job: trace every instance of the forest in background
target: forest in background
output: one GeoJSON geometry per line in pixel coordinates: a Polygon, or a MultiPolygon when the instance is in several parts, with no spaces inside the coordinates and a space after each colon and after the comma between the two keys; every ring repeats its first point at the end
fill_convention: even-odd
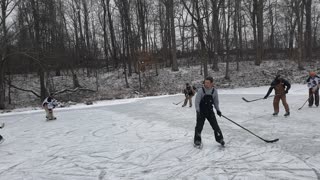
{"type": "MultiPolygon", "coordinates": [[[[205,78],[209,71],[221,71],[217,63],[225,63],[224,74],[225,79],[230,79],[230,63],[235,61],[237,71],[241,71],[239,63],[243,61],[253,61],[256,66],[260,66],[263,61],[267,59],[279,60],[288,59],[297,63],[297,70],[304,70],[304,62],[317,61],[320,54],[320,32],[319,28],[320,16],[320,0],[178,0],[30,0],[0,0],[1,11],[0,18],[0,109],[4,109],[10,98],[6,97],[8,87],[34,93],[41,101],[51,92],[55,92],[55,88],[51,86],[48,80],[54,71],[54,76],[61,76],[65,71],[69,73],[73,81],[73,88],[69,92],[77,90],[91,91],[90,89],[82,88],[78,79],[79,74],[84,72],[89,76],[98,76],[97,73],[122,71],[125,82],[124,86],[130,88],[129,80],[133,75],[138,75],[141,90],[141,74],[151,68],[156,69],[169,68],[174,72],[179,71],[179,66],[188,66],[201,65],[200,72],[205,78]],[[19,86],[11,77],[18,74],[30,74],[35,72],[39,79],[39,93],[19,86]]],[[[68,90],[59,90],[60,94],[68,90]]]]}

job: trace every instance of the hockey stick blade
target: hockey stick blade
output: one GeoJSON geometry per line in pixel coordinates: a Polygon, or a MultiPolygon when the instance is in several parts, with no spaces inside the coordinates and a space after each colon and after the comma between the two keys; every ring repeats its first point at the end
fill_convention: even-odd
{"type": "Polygon", "coordinates": [[[241,98],[246,102],[251,102],[249,101],[243,97],[241,98]]]}
{"type": "MultiPolygon", "coordinates": [[[[242,98],[244,101],[250,103],[248,102],[260,101],[258,100],[263,100],[265,98],[261,98],[250,100],[248,100],[243,97],[242,98]]],[[[275,95],[272,95],[268,97],[273,97],[275,95]]]]}
{"type": "Polygon", "coordinates": [[[174,105],[178,105],[182,103],[182,102],[185,100],[181,101],[177,103],[173,103],[174,105]]]}
{"type": "Polygon", "coordinates": [[[244,101],[249,103],[250,102],[258,101],[263,99],[265,98],[261,98],[250,100],[248,100],[243,97],[242,98],[244,101]]]}
{"type": "Polygon", "coordinates": [[[263,140],[268,143],[273,143],[279,141],[279,139],[275,139],[273,140],[263,140]]]}

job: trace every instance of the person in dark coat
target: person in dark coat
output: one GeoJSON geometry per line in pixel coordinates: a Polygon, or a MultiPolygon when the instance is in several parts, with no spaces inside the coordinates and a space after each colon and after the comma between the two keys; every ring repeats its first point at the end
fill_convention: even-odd
{"type": "Polygon", "coordinates": [[[183,105],[181,106],[184,107],[187,105],[187,104],[189,100],[189,107],[192,107],[192,99],[195,94],[195,91],[193,87],[189,85],[191,84],[187,83],[186,82],[186,87],[183,91],[183,92],[185,95],[185,100],[183,105]]]}
{"type": "Polygon", "coordinates": [[[278,75],[277,75],[271,84],[271,86],[268,91],[264,98],[266,100],[274,88],[275,92],[275,94],[273,102],[274,111],[273,115],[276,116],[278,115],[279,111],[279,106],[280,100],[281,100],[286,112],[284,115],[284,116],[288,116],[290,115],[289,106],[286,99],[286,95],[291,87],[291,84],[286,80],[280,77],[282,76],[278,75]]]}

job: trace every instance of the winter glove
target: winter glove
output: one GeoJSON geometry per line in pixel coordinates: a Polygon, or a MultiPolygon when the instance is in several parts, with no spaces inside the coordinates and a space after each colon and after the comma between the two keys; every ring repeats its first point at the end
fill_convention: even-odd
{"type": "Polygon", "coordinates": [[[285,94],[288,94],[288,90],[287,91],[286,89],[285,94]]]}
{"type": "Polygon", "coordinates": [[[222,115],[221,111],[217,111],[217,114],[220,118],[222,115]]]}

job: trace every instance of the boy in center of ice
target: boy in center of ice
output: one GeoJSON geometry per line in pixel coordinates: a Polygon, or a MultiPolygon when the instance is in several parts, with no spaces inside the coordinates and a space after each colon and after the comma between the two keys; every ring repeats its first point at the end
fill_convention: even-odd
{"type": "Polygon", "coordinates": [[[201,132],[202,132],[205,120],[206,119],[208,120],[210,124],[214,131],[215,139],[215,140],[223,146],[225,144],[221,130],[217,122],[214,111],[213,110],[213,104],[218,114],[221,118],[222,114],[219,108],[219,102],[217,90],[213,87],[213,78],[211,77],[207,77],[204,82],[204,86],[198,90],[195,101],[196,110],[197,114],[197,120],[195,130],[194,142],[195,146],[201,146],[201,132]]]}

